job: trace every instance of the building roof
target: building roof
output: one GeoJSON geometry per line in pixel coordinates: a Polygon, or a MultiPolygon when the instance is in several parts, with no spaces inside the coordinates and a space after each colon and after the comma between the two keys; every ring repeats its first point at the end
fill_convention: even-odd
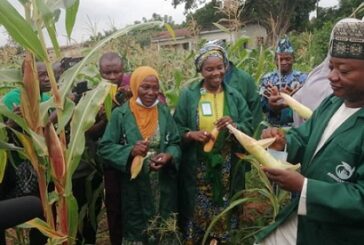
{"type": "MultiPolygon", "coordinates": [[[[176,29],[174,30],[176,39],[180,38],[191,37],[191,33],[187,28],[184,28],[180,29],[176,29]]],[[[151,39],[154,40],[168,40],[172,39],[172,37],[171,33],[167,31],[162,31],[164,32],[159,32],[151,39]]]]}

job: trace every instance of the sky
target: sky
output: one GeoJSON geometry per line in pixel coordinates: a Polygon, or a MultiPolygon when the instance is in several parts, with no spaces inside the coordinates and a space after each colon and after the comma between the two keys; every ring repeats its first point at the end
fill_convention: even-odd
{"type": "MultiPolygon", "coordinates": [[[[117,28],[121,28],[138,20],[141,21],[143,17],[150,19],[153,13],[156,13],[162,16],[167,15],[171,16],[176,23],[182,23],[185,19],[183,4],[175,8],[172,5],[172,0],[134,0],[130,1],[118,0],[80,0],[79,10],[73,32],[71,41],[67,40],[64,24],[64,11],[60,20],[57,24],[57,29],[58,39],[61,45],[66,45],[72,43],[79,43],[87,40],[94,31],[103,33],[105,30],[109,30],[113,25],[117,28]]],[[[319,4],[320,7],[327,7],[336,5],[339,0],[321,0],[319,4]]],[[[7,41],[7,35],[5,30],[0,26],[0,46],[4,45],[7,41]]],[[[18,2],[18,0],[7,0],[19,10],[22,11],[21,5],[18,2]]]]}

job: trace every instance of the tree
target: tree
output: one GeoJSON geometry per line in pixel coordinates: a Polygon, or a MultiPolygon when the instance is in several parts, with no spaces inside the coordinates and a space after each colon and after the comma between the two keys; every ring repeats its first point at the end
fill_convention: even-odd
{"type": "MultiPolygon", "coordinates": [[[[277,39],[290,30],[302,30],[307,26],[309,19],[309,13],[316,8],[315,7],[318,0],[234,0],[240,3],[240,8],[236,11],[241,11],[240,20],[243,24],[251,22],[255,22],[260,24],[265,27],[268,33],[268,44],[275,45],[277,39]]],[[[214,7],[218,6],[221,1],[213,1],[196,11],[195,18],[201,26],[206,26],[209,21],[211,23],[216,20],[218,10],[215,10],[215,16],[213,13],[214,7]]],[[[188,10],[202,1],[190,0],[173,0],[172,2],[174,6],[185,3],[185,9],[188,10]]]]}
{"type": "Polygon", "coordinates": [[[189,21],[193,18],[198,24],[202,29],[210,29],[214,27],[213,23],[219,21],[220,19],[225,17],[222,13],[218,11],[218,7],[219,8],[221,4],[220,2],[216,0],[212,0],[212,1],[208,3],[204,6],[201,8],[197,9],[194,13],[190,13],[187,17],[187,21],[189,21]]]}
{"type": "Polygon", "coordinates": [[[268,44],[275,45],[278,39],[284,34],[291,30],[299,30],[303,28],[304,24],[308,22],[309,18],[309,13],[315,8],[317,0],[247,0],[242,7],[243,9],[241,19],[254,21],[259,23],[266,28],[268,35],[268,44]]]}

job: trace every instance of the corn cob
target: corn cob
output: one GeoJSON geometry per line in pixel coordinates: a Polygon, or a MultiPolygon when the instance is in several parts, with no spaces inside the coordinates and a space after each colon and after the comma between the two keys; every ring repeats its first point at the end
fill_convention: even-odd
{"type": "Polygon", "coordinates": [[[210,139],[204,146],[203,150],[205,151],[203,152],[210,152],[212,149],[215,143],[219,133],[218,129],[215,126],[211,132],[212,137],[210,139]]]}
{"type": "Polygon", "coordinates": [[[287,105],[301,117],[305,119],[307,119],[311,117],[312,113],[312,111],[307,107],[300,103],[289,95],[285,93],[280,93],[281,97],[286,101],[287,105]]]}
{"type": "MultiPolygon", "coordinates": [[[[254,139],[235,128],[231,125],[227,125],[227,127],[234,135],[236,138],[245,149],[258,160],[258,162],[264,166],[269,168],[288,169],[297,170],[300,166],[300,164],[294,165],[287,163],[283,163],[280,161],[276,159],[270,154],[266,151],[262,145],[270,142],[267,140],[265,141],[260,141],[264,143],[260,143],[254,139]]],[[[270,138],[269,140],[272,141],[270,138]]]]}
{"type": "Polygon", "coordinates": [[[144,157],[137,155],[139,156],[135,156],[132,162],[130,171],[131,173],[131,180],[136,178],[140,172],[142,168],[144,159],[144,157]]]}

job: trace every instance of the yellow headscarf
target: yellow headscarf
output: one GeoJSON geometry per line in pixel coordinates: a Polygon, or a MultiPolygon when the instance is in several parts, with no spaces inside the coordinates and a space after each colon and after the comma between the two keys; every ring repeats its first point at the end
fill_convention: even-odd
{"type": "Polygon", "coordinates": [[[148,66],[142,66],[135,69],[131,76],[130,85],[132,95],[133,95],[129,102],[130,108],[135,117],[139,130],[145,140],[150,137],[154,134],[157,127],[158,121],[158,111],[157,106],[150,108],[146,108],[142,106],[137,104],[136,101],[138,97],[138,90],[140,85],[145,78],[149,76],[155,76],[159,81],[159,76],[156,70],[148,66]]]}

